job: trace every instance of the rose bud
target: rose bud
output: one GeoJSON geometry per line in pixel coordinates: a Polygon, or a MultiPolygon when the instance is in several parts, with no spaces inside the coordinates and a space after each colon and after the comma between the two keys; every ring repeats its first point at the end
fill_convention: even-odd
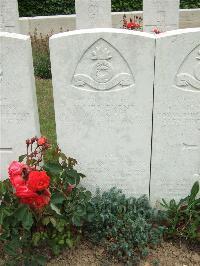
{"type": "Polygon", "coordinates": [[[45,137],[41,137],[39,138],[38,138],[37,142],[38,146],[44,146],[42,145],[46,144],[47,140],[45,137]]]}
{"type": "Polygon", "coordinates": [[[72,191],[75,187],[75,185],[70,185],[72,184],[68,185],[66,192],[69,193],[73,192],[72,191]]]}

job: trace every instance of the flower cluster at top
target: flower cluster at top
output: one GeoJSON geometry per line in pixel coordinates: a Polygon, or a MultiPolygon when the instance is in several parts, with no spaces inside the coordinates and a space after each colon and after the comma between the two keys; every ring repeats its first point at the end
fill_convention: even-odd
{"type": "Polygon", "coordinates": [[[39,163],[42,161],[44,153],[49,147],[49,145],[46,138],[42,137],[38,139],[36,137],[26,141],[27,149],[27,154],[25,155],[26,159],[26,164],[22,162],[14,161],[10,164],[8,171],[10,181],[14,189],[14,194],[19,198],[21,203],[28,204],[31,208],[36,209],[40,209],[49,204],[51,195],[49,189],[50,182],[50,178],[45,171],[41,171],[39,168],[39,163]],[[31,151],[29,155],[29,147],[31,151]],[[35,147],[34,151],[33,149],[34,145],[35,147]]]}
{"type": "Polygon", "coordinates": [[[125,14],[123,17],[123,28],[125,29],[134,30],[138,30],[142,28],[141,22],[142,24],[142,18],[137,16],[134,16],[134,19],[130,18],[130,20],[128,23],[126,16],[125,14]]]}
{"type": "Polygon", "coordinates": [[[156,34],[160,34],[162,32],[156,27],[151,31],[156,34]]]}

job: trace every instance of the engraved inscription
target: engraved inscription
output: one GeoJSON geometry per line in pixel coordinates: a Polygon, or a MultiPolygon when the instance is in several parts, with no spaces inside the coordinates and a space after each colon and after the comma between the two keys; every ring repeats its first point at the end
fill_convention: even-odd
{"type": "Polygon", "coordinates": [[[176,76],[175,83],[177,87],[183,90],[200,91],[200,53],[199,46],[198,48],[193,50],[186,58],[182,64],[176,76]],[[195,55],[195,56],[193,55],[194,53],[195,55]]]}
{"type": "Polygon", "coordinates": [[[98,4],[97,0],[89,0],[88,7],[88,14],[89,18],[93,19],[97,16],[98,12],[98,4]]]}
{"type": "Polygon", "coordinates": [[[4,97],[1,97],[0,100],[0,108],[1,120],[5,123],[18,123],[16,124],[22,123],[25,121],[30,117],[30,113],[25,111],[21,111],[17,110],[16,106],[15,106],[11,103],[10,103],[8,99],[4,97]]]}
{"type": "Polygon", "coordinates": [[[9,32],[18,31],[18,9],[17,0],[8,0],[10,1],[4,0],[0,0],[0,31],[5,31],[9,32]]]}
{"type": "Polygon", "coordinates": [[[85,89],[101,91],[106,91],[116,89],[121,89],[129,87],[134,85],[134,78],[132,73],[128,64],[120,53],[110,44],[102,39],[100,39],[92,45],[84,54],[79,62],[73,78],[72,83],[75,87],[85,89]]]}

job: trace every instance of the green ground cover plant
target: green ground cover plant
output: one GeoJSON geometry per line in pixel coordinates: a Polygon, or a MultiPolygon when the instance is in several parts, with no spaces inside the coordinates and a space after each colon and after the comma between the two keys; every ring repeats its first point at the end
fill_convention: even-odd
{"type": "Polygon", "coordinates": [[[112,256],[125,263],[133,263],[137,265],[141,258],[148,255],[148,251],[149,247],[154,247],[162,241],[163,233],[166,227],[159,225],[163,219],[163,213],[151,207],[148,199],[144,196],[137,199],[133,197],[127,197],[119,190],[114,188],[109,191],[102,194],[98,191],[96,196],[91,199],[91,213],[90,220],[86,228],[86,235],[93,243],[101,243],[112,256]]]}
{"type": "MultiPolygon", "coordinates": [[[[74,14],[75,12],[75,0],[47,0],[43,1],[39,0],[18,0],[19,8],[19,12],[21,17],[34,16],[46,16],[53,15],[70,14],[74,14]]],[[[116,12],[135,11],[142,10],[143,6],[142,5],[142,0],[112,0],[112,12],[116,12]]],[[[200,4],[199,0],[180,0],[180,7],[183,8],[200,8],[200,4]]]]}
{"type": "Polygon", "coordinates": [[[167,237],[184,239],[188,240],[197,241],[200,243],[200,204],[199,183],[197,180],[194,184],[189,195],[183,199],[177,202],[173,199],[168,203],[163,199],[161,204],[164,208],[166,212],[167,222],[166,224],[167,228],[166,235],[167,237]]]}

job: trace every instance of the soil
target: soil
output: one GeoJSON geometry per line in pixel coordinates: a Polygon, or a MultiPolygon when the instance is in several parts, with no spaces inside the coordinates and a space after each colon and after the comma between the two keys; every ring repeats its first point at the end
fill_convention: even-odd
{"type": "MultiPolygon", "coordinates": [[[[140,262],[139,266],[200,266],[200,244],[193,245],[186,243],[176,242],[163,242],[156,250],[151,250],[149,256],[144,260],[140,262]]],[[[63,254],[50,261],[46,266],[122,266],[126,264],[116,262],[113,258],[108,255],[103,248],[93,245],[89,242],[84,241],[77,247],[70,250],[66,250],[63,254]]],[[[3,261],[0,257],[0,266],[3,266],[3,261]]],[[[133,263],[131,266],[135,266],[133,263]]]]}
{"type": "MultiPolygon", "coordinates": [[[[151,250],[149,256],[145,260],[141,261],[140,266],[154,266],[158,265],[163,266],[200,266],[200,245],[198,246],[187,245],[186,243],[177,243],[165,242],[155,250],[151,250]]],[[[72,250],[67,250],[59,257],[49,262],[47,266],[110,266],[122,266],[126,264],[124,264],[115,262],[113,259],[106,254],[103,248],[94,246],[90,243],[86,242],[83,242],[76,248],[72,250]]]]}

